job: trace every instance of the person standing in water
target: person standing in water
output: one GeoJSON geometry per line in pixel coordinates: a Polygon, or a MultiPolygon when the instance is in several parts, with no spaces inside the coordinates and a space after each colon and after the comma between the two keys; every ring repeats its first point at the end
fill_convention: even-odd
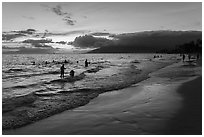
{"type": "Polygon", "coordinates": [[[63,64],[60,69],[61,70],[61,74],[60,77],[63,78],[64,78],[64,68],[65,70],[64,64],[63,64]]]}
{"type": "Polygon", "coordinates": [[[185,54],[183,54],[183,63],[185,59],[185,54]]]}
{"type": "Polygon", "coordinates": [[[88,67],[88,62],[86,58],[85,63],[85,67],[88,67]]]}

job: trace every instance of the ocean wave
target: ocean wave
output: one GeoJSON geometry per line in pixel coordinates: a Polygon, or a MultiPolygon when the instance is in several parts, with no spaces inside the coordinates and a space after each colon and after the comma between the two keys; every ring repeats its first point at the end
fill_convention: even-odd
{"type": "Polygon", "coordinates": [[[94,68],[92,68],[90,69],[85,71],[85,72],[90,73],[95,73],[99,71],[104,68],[106,67],[102,66],[98,66],[94,68]]]}
{"type": "Polygon", "coordinates": [[[80,89],[76,89],[68,90],[69,91],[65,90],[60,91],[57,93],[71,93],[84,92],[94,92],[100,89],[96,88],[78,88],[80,89]]]}
{"type": "Polygon", "coordinates": [[[3,88],[4,90],[8,90],[11,89],[9,90],[17,89],[21,89],[26,88],[35,87],[35,86],[40,84],[41,83],[42,83],[41,81],[40,83],[35,83],[31,84],[23,85],[12,86],[7,88],[3,88]]]}
{"type": "Polygon", "coordinates": [[[101,61],[91,62],[91,64],[101,64],[108,63],[108,64],[112,62],[109,61],[103,60],[101,61]]]}
{"type": "Polygon", "coordinates": [[[27,71],[25,69],[19,68],[10,68],[12,69],[4,70],[2,71],[5,73],[11,73],[16,72],[27,71]]]}
{"type": "Polygon", "coordinates": [[[44,85],[48,84],[57,83],[62,83],[73,82],[78,81],[84,79],[86,75],[83,73],[85,72],[81,73],[80,74],[73,77],[69,76],[66,77],[62,79],[60,78],[61,79],[56,79],[49,81],[38,81],[40,82],[24,85],[19,85],[13,86],[6,88],[2,88],[5,90],[21,89],[32,88],[30,87],[34,88],[36,86],[46,84],[44,85]]]}
{"type": "Polygon", "coordinates": [[[26,77],[39,76],[43,75],[56,74],[60,74],[60,72],[58,71],[50,71],[48,72],[42,73],[38,73],[34,74],[36,73],[30,74],[26,74],[18,75],[6,76],[2,78],[6,79],[11,78],[26,77]]]}
{"type": "Polygon", "coordinates": [[[34,94],[39,97],[44,97],[42,96],[47,97],[57,95],[59,93],[54,93],[50,92],[52,93],[41,91],[35,91],[34,94]]]}
{"type": "Polygon", "coordinates": [[[50,83],[60,83],[69,82],[73,82],[78,81],[84,79],[86,75],[83,73],[80,74],[73,77],[69,76],[68,76],[62,79],[56,79],[49,82],[50,83]]]}

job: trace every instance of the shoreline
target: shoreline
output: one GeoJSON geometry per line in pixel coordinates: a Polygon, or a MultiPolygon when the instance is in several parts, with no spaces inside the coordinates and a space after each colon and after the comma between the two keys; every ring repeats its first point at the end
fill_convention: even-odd
{"type": "MultiPolygon", "coordinates": [[[[19,128],[38,121],[60,113],[67,110],[71,110],[87,104],[93,99],[97,97],[102,93],[111,91],[115,90],[119,90],[131,86],[131,85],[142,81],[147,79],[149,74],[153,72],[157,71],[165,67],[175,63],[178,61],[172,60],[168,62],[155,62],[150,65],[151,69],[147,68],[144,68],[144,72],[140,73],[142,74],[136,75],[134,74],[131,79],[135,77],[138,79],[131,80],[129,84],[123,83],[119,84],[121,85],[108,87],[107,88],[103,90],[99,89],[94,92],[92,90],[90,93],[88,88],[86,92],[80,91],[82,92],[70,93],[72,94],[64,92],[56,98],[60,98],[61,99],[57,102],[58,106],[54,106],[52,101],[51,99],[51,103],[47,104],[49,103],[42,104],[42,102],[36,102],[41,105],[42,105],[39,112],[32,108],[35,108],[35,105],[30,104],[32,109],[31,110],[20,110],[22,109],[12,112],[13,111],[3,114],[2,115],[2,130],[19,128]],[[13,114],[17,115],[18,116],[13,118],[13,114]],[[45,110],[50,110],[48,111],[45,110]]],[[[37,96],[38,98],[41,96],[37,96]]]]}
{"type": "MultiPolygon", "coordinates": [[[[179,134],[174,127],[177,123],[178,124],[176,119],[181,119],[183,116],[181,112],[183,108],[182,103],[183,102],[182,98],[184,97],[184,103],[186,98],[179,92],[185,90],[181,87],[187,87],[184,85],[190,85],[191,81],[195,81],[191,79],[197,77],[194,73],[187,74],[188,71],[184,72],[185,76],[181,73],[175,73],[174,68],[179,66],[178,63],[173,63],[175,64],[163,68],[155,72],[149,73],[152,75],[147,79],[129,87],[115,91],[105,92],[92,100],[86,105],[81,107],[70,110],[65,111],[42,120],[18,129],[8,130],[3,130],[3,134],[65,134],[99,134],[97,135],[104,134],[153,134],[179,134]],[[180,114],[180,117],[176,116],[180,114]],[[173,132],[170,132],[172,128],[173,132]],[[174,77],[174,73],[176,76],[174,77]]],[[[188,106],[186,110],[190,109],[188,106]]],[[[183,131],[179,133],[184,134],[183,131]]],[[[191,83],[195,85],[195,82],[191,83]]]]}

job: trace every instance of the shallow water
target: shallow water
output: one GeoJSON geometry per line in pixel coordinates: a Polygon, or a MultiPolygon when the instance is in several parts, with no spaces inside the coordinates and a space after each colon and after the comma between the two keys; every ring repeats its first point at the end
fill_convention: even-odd
{"type": "Polygon", "coordinates": [[[3,90],[3,128],[9,128],[18,127],[37,120],[63,111],[69,109],[88,103],[90,99],[94,98],[99,94],[103,92],[119,89],[130,86],[148,77],[148,73],[156,70],[176,61],[178,56],[176,55],[162,55],[162,58],[153,59],[154,54],[51,54],[43,55],[37,54],[35,55],[3,55],[2,82],[3,90]],[[60,67],[65,60],[69,61],[65,65],[65,78],[60,80],[60,67]],[[69,71],[73,69],[75,72],[75,78],[69,78],[69,71]],[[87,58],[90,63],[89,67],[85,68],[83,63],[87,58]],[[35,61],[35,65],[33,65],[32,61],[35,61]]]}
{"type": "MultiPolygon", "coordinates": [[[[11,98],[9,97],[19,96],[38,91],[46,91],[46,92],[54,90],[60,91],[61,90],[70,90],[85,87],[93,88],[96,86],[91,86],[98,80],[107,81],[109,76],[110,77],[113,75],[118,75],[123,71],[130,66],[131,62],[136,60],[141,61],[145,59],[153,58],[151,54],[97,54],[99,55],[93,54],[60,54],[38,55],[40,54],[32,55],[24,55],[18,54],[20,55],[3,55],[3,63],[2,74],[3,84],[2,82],[3,88],[3,98],[11,98]],[[65,59],[69,62],[65,64],[66,69],[65,72],[65,76],[69,78],[69,71],[73,69],[75,72],[75,74],[78,78],[75,80],[71,80],[67,78],[68,81],[60,81],[60,66],[65,59]],[[84,62],[87,58],[91,63],[88,68],[84,68],[84,62]],[[35,61],[35,65],[31,65],[33,61],[35,61]],[[49,64],[44,64],[46,60],[49,64]],[[84,82],[77,82],[81,80],[84,82]],[[51,62],[54,60],[56,62],[51,62]]],[[[134,64],[140,64],[138,62],[134,64]]]]}

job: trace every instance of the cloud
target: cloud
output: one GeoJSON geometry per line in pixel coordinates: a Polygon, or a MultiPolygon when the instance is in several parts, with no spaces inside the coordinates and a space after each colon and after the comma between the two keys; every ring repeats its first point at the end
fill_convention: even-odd
{"type": "Polygon", "coordinates": [[[75,30],[73,31],[64,32],[50,33],[46,35],[49,36],[47,35],[51,36],[55,36],[54,35],[58,36],[62,35],[61,36],[76,35],[80,35],[90,33],[90,31],[88,30],[75,30]]]}
{"type": "Polygon", "coordinates": [[[66,22],[67,25],[75,25],[76,21],[76,20],[71,19],[71,17],[70,16],[66,16],[62,19],[66,22]]]}
{"type": "Polygon", "coordinates": [[[61,6],[60,5],[56,5],[58,6],[51,8],[51,11],[55,13],[56,15],[61,16],[63,21],[66,21],[64,22],[68,25],[72,25],[71,26],[75,25],[76,21],[77,20],[74,20],[71,16],[73,15],[71,13],[65,12],[63,11],[61,6]]]}
{"type": "Polygon", "coordinates": [[[35,43],[31,45],[33,45],[33,47],[37,48],[48,49],[52,49],[54,47],[51,46],[39,43],[35,43]]]}
{"type": "Polygon", "coordinates": [[[86,48],[97,48],[106,46],[111,45],[113,45],[113,41],[109,40],[105,38],[98,38],[94,37],[91,35],[86,35],[84,36],[80,36],[75,38],[74,42],[72,43],[75,47],[86,48]]]}
{"type": "Polygon", "coordinates": [[[59,5],[55,6],[57,7],[52,8],[52,11],[55,13],[60,16],[67,15],[68,13],[67,12],[63,12],[61,6],[59,5]]]}
{"type": "Polygon", "coordinates": [[[61,20],[64,21],[67,25],[71,25],[71,26],[75,25],[77,21],[72,18],[72,13],[64,11],[60,5],[56,5],[55,7],[49,7],[51,6],[44,4],[42,4],[40,5],[48,11],[52,11],[50,12],[55,13],[55,15],[59,16],[63,19],[61,20]]]}
{"type": "MultiPolygon", "coordinates": [[[[92,52],[93,53],[150,53],[159,51],[163,50],[164,51],[170,51],[175,50],[175,47],[182,44],[197,40],[202,38],[202,32],[198,31],[144,31],[146,32],[130,33],[126,33],[115,35],[113,35],[113,37],[118,40],[112,40],[114,41],[113,43],[115,44],[110,44],[106,46],[102,46],[98,49],[92,52]]],[[[87,43],[86,41],[81,41],[80,45],[83,45],[87,43]]]]}
{"type": "Polygon", "coordinates": [[[5,34],[7,33],[4,34],[3,32],[2,36],[2,40],[6,40],[7,41],[12,40],[19,37],[25,36],[25,34],[18,34],[20,33],[14,34],[5,34]]]}

